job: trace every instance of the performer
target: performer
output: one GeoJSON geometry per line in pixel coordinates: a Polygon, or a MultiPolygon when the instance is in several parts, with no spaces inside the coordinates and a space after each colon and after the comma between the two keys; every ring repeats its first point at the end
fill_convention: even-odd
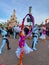
{"type": "Polygon", "coordinates": [[[13,30],[14,28],[14,39],[18,38],[17,37],[18,34],[19,36],[20,28],[19,26],[14,26],[13,30]]]}
{"type": "MultiPolygon", "coordinates": [[[[33,51],[26,43],[26,38],[28,38],[31,34],[33,32],[30,32],[26,37],[24,30],[24,23],[25,17],[22,22],[22,25],[20,33],[19,45],[16,51],[16,54],[19,59],[20,57],[19,64],[20,65],[22,65],[22,61],[24,56],[24,53],[27,54],[33,51]]],[[[33,27],[34,20],[33,20],[31,15],[29,14],[28,14],[25,16],[29,15],[31,18],[33,22],[32,25],[33,27]]]]}
{"type": "Polygon", "coordinates": [[[7,49],[10,50],[11,48],[9,46],[9,42],[7,38],[7,34],[6,30],[5,30],[2,28],[0,28],[3,39],[2,37],[2,45],[0,47],[0,55],[2,52],[3,48],[7,42],[7,49]]]}
{"type": "Polygon", "coordinates": [[[14,31],[14,39],[16,39],[16,26],[13,27],[14,31]]]}
{"type": "Polygon", "coordinates": [[[38,50],[36,49],[36,45],[38,42],[38,34],[39,36],[38,26],[36,24],[33,29],[33,34],[32,45],[32,49],[34,50],[38,50]]]}
{"type": "Polygon", "coordinates": [[[19,46],[16,51],[16,54],[19,59],[20,57],[20,61],[19,64],[22,65],[22,61],[24,54],[25,52],[26,54],[32,52],[30,51],[34,51],[27,45],[25,39],[29,36],[26,37],[23,29],[22,31],[21,29],[20,33],[19,46]]]}
{"type": "Polygon", "coordinates": [[[45,41],[46,37],[46,26],[45,24],[42,28],[42,36],[41,34],[40,39],[44,39],[45,41]]]}

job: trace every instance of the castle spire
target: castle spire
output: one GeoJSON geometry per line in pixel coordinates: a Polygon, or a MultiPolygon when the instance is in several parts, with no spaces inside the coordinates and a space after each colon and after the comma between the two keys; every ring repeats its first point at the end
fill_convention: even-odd
{"type": "Polygon", "coordinates": [[[12,26],[13,28],[13,26],[18,24],[17,18],[16,15],[16,10],[14,9],[10,19],[8,24],[12,26]]]}

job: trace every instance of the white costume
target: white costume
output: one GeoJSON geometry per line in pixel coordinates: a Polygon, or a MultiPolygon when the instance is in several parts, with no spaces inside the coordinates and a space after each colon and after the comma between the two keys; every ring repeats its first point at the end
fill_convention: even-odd
{"type": "MultiPolygon", "coordinates": [[[[33,51],[25,42],[24,51],[25,49],[24,53],[27,54],[28,54],[33,51]]],[[[22,48],[18,47],[16,51],[16,54],[19,59],[20,57],[20,55],[22,48]]]]}
{"type": "Polygon", "coordinates": [[[14,40],[16,38],[17,34],[18,33],[19,33],[21,29],[20,28],[19,26],[14,26],[14,40]]]}
{"type": "Polygon", "coordinates": [[[33,29],[33,35],[32,44],[32,48],[33,50],[37,50],[36,47],[36,45],[38,41],[38,34],[39,36],[38,26],[36,24],[33,29]]]}

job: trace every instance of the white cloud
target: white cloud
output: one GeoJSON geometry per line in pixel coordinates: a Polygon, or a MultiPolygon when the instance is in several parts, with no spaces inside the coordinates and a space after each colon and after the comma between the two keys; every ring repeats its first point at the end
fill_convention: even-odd
{"type": "MultiPolygon", "coordinates": [[[[6,16],[6,19],[10,19],[10,17],[12,13],[14,8],[16,9],[16,15],[20,23],[23,21],[21,21],[28,12],[28,9],[31,4],[32,8],[32,13],[35,18],[35,23],[36,23],[40,24],[42,20],[44,22],[45,19],[49,17],[49,0],[36,0],[38,1],[34,0],[24,0],[26,1],[22,0],[0,0],[0,10],[4,12],[6,14],[2,16],[6,16]]],[[[1,16],[1,11],[0,14],[1,16]]],[[[0,16],[0,18],[1,18],[1,17],[0,16]]],[[[3,20],[3,19],[2,18],[2,20],[3,20]]]]}
{"type": "Polygon", "coordinates": [[[0,19],[0,23],[4,23],[8,21],[5,19],[0,19]]]}

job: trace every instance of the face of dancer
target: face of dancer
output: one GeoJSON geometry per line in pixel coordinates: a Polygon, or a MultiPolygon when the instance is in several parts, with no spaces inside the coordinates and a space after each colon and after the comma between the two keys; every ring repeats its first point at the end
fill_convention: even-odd
{"type": "Polygon", "coordinates": [[[24,30],[22,30],[21,32],[20,30],[20,35],[23,36],[25,36],[24,30]]]}

